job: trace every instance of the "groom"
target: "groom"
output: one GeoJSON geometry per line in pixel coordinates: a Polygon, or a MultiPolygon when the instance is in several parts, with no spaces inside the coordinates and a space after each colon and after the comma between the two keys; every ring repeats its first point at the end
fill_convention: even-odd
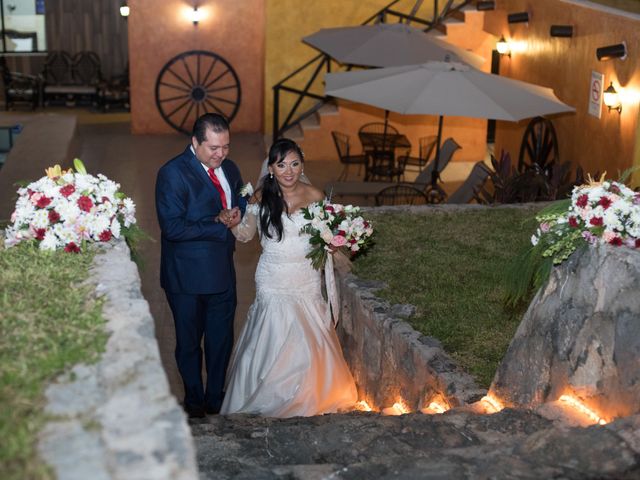
{"type": "Polygon", "coordinates": [[[175,353],[176,362],[184,384],[184,407],[190,417],[204,417],[205,413],[217,414],[222,404],[225,375],[233,344],[233,323],[237,300],[233,259],[235,239],[230,229],[239,223],[247,201],[238,195],[243,182],[237,166],[227,158],[230,143],[229,125],[222,115],[206,113],[195,121],[190,144],[185,151],[165,164],[158,172],[156,184],[156,208],[161,231],[161,285],[164,290],[174,318],[177,343],[175,353]],[[202,379],[202,354],[201,343],[204,343],[204,355],[207,377],[206,388],[202,379]]]}

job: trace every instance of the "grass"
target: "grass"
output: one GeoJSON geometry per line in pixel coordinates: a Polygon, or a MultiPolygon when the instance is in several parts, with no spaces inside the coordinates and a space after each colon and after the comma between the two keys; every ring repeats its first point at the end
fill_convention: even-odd
{"type": "Polygon", "coordinates": [[[0,439],[0,468],[3,480],[34,479],[38,480],[52,478],[52,473],[38,457],[36,447],[37,435],[46,420],[44,413],[44,390],[48,382],[75,364],[94,361],[104,349],[106,340],[100,302],[93,299],[93,288],[82,283],[87,277],[93,254],[44,253],[29,245],[20,245],[6,250],[0,247],[0,439]]]}
{"type": "Polygon", "coordinates": [[[362,278],[385,281],[389,287],[377,294],[393,303],[408,303],[417,306],[417,313],[409,320],[416,330],[439,339],[460,365],[473,375],[481,386],[488,387],[526,308],[506,309],[503,302],[505,292],[502,283],[506,267],[516,254],[526,247],[534,228],[530,221],[535,211],[519,209],[483,209],[483,210],[449,213],[441,212],[426,214],[392,213],[368,214],[374,222],[376,233],[376,245],[369,253],[355,262],[355,273],[362,278]]]}

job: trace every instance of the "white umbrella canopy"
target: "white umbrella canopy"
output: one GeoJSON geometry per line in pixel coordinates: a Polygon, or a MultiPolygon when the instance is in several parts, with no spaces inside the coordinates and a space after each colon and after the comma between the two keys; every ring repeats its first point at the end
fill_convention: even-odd
{"type": "Polygon", "coordinates": [[[575,111],[573,107],[565,104],[556,97],[552,89],[492,74],[485,73],[456,62],[430,62],[426,64],[329,74],[325,76],[325,94],[366,104],[404,114],[424,114],[467,117],[514,121],[536,116],[575,111]]]}
{"type": "Polygon", "coordinates": [[[306,43],[325,53],[342,63],[357,65],[379,67],[386,67],[425,63],[429,61],[444,61],[448,58],[452,60],[461,61],[479,68],[484,62],[484,58],[481,56],[431,36],[419,29],[405,24],[381,24],[322,29],[315,33],[302,39],[306,43]]]}
{"type": "Polygon", "coordinates": [[[573,107],[565,104],[556,97],[552,89],[479,71],[466,65],[454,62],[429,62],[424,64],[329,74],[325,76],[325,94],[404,114],[416,114],[439,115],[437,146],[434,173],[431,184],[436,188],[443,116],[458,116],[513,121],[544,115],[576,111],[573,107]]]}

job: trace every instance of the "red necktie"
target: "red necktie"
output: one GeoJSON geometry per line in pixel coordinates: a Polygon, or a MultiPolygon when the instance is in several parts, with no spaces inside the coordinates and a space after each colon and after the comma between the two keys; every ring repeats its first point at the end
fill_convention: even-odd
{"type": "Polygon", "coordinates": [[[220,181],[215,172],[213,168],[209,168],[208,173],[215,187],[218,191],[220,195],[223,209],[227,209],[227,201],[226,196],[224,190],[221,185],[220,181]]]}

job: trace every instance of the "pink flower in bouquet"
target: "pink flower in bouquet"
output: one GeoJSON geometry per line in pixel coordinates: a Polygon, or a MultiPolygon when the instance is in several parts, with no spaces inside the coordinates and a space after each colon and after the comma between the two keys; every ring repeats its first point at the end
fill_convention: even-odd
{"type": "Polygon", "coordinates": [[[338,248],[343,246],[347,243],[345,237],[341,235],[335,235],[331,241],[331,245],[338,248]]]}

